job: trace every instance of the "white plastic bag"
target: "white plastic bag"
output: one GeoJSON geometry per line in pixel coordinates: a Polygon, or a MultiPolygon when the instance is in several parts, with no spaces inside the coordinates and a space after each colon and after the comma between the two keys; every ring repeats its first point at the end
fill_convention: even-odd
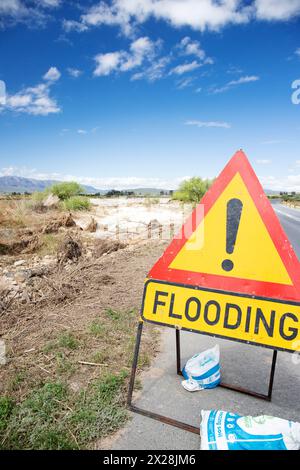
{"type": "Polygon", "coordinates": [[[221,379],[220,366],[219,362],[220,358],[220,354],[219,345],[216,345],[215,347],[195,355],[189,359],[182,370],[182,374],[186,380],[182,381],[182,386],[189,391],[193,391],[202,390],[206,388],[214,388],[220,383],[221,379]]]}
{"type": "Polygon", "coordinates": [[[300,423],[290,421],[270,416],[263,415],[255,417],[249,416],[242,416],[229,412],[218,410],[201,410],[201,416],[202,418],[200,427],[201,445],[202,450],[300,450],[300,423]]]}

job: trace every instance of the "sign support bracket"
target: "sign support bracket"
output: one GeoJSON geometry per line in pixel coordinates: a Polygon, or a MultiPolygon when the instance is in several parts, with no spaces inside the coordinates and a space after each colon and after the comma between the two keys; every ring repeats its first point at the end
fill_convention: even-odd
{"type": "Polygon", "coordinates": [[[143,322],[141,319],[138,324],[136,340],[132,368],[129,385],[127,400],[127,406],[130,411],[140,414],[159,421],[195,434],[200,434],[200,428],[191,425],[150,411],[138,407],[132,403],[132,397],[134,388],[136,372],[138,364],[139,351],[140,347],[143,327],[143,322]]]}
{"type": "MultiPolygon", "coordinates": [[[[137,332],[132,367],[127,398],[127,408],[131,411],[148,417],[195,434],[200,434],[200,427],[193,426],[175,419],[146,410],[135,405],[132,401],[139,355],[141,341],[143,328],[143,319],[138,322],[137,332]]],[[[255,392],[244,388],[222,383],[219,386],[255,397],[269,401],[271,401],[276,364],[277,356],[277,350],[273,350],[273,354],[267,395],[255,392]]],[[[180,329],[176,328],[175,330],[176,340],[176,360],[177,374],[181,376],[181,352],[180,333],[180,329]]]]}

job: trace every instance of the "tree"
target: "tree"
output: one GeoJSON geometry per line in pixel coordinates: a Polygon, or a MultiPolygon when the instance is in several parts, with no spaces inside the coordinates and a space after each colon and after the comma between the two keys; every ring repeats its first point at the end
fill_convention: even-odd
{"type": "Polygon", "coordinates": [[[73,181],[71,182],[67,182],[57,183],[53,185],[50,189],[50,192],[59,197],[59,199],[64,200],[68,199],[71,197],[76,196],[85,192],[84,188],[78,183],[73,181]]]}
{"type": "Polygon", "coordinates": [[[178,190],[173,193],[173,199],[178,200],[185,202],[189,202],[198,203],[211,185],[212,181],[207,179],[203,179],[199,177],[194,177],[183,181],[180,185],[178,190]]]}

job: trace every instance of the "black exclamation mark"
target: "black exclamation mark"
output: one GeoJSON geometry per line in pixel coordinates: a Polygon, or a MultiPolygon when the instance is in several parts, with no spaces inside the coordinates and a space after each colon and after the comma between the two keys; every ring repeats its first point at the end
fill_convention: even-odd
{"type": "MultiPolygon", "coordinates": [[[[228,254],[232,254],[234,250],[238,230],[241,216],[242,210],[243,205],[241,200],[234,198],[229,200],[227,204],[227,212],[226,235],[226,251],[228,254]]],[[[233,262],[229,259],[225,259],[222,263],[223,270],[227,271],[231,271],[234,266],[233,262]]]]}

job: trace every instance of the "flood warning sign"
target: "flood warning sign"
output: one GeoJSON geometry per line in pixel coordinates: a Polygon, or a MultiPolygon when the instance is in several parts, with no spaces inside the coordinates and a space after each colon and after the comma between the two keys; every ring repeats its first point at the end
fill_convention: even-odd
{"type": "Polygon", "coordinates": [[[300,267],[299,262],[289,241],[245,154],[240,150],[231,159],[185,224],[147,276],[144,292],[142,315],[144,320],[203,333],[278,349],[294,351],[299,349],[300,307],[300,267]]]}

